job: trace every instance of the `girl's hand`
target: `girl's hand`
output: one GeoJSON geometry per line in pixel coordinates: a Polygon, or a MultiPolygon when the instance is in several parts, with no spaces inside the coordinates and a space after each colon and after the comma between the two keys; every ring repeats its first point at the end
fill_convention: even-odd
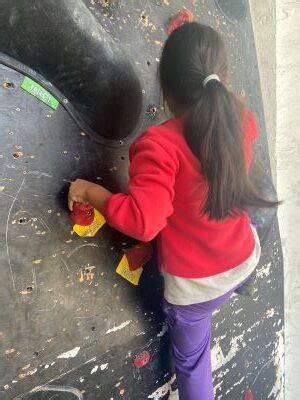
{"type": "Polygon", "coordinates": [[[102,186],[82,179],[78,179],[71,183],[69,190],[68,199],[68,204],[70,211],[73,211],[73,203],[76,202],[88,204],[92,205],[95,208],[100,211],[104,205],[109,199],[113,194],[102,186]]]}
{"type": "Polygon", "coordinates": [[[88,203],[88,190],[93,186],[97,186],[97,185],[91,182],[84,180],[80,179],[76,179],[75,181],[71,183],[69,190],[68,199],[68,204],[70,211],[73,211],[73,203],[75,202],[84,203],[88,203]]]}

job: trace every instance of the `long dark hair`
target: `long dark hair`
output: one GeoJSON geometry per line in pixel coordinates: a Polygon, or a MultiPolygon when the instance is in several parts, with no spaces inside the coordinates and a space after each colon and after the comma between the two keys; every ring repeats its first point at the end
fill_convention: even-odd
{"type": "Polygon", "coordinates": [[[247,175],[244,145],[244,133],[242,129],[245,108],[242,102],[226,88],[227,80],[227,58],[224,44],[219,34],[213,28],[197,23],[187,23],[174,31],[167,40],[163,50],[160,66],[160,81],[164,94],[171,99],[184,115],[185,127],[185,137],[189,146],[201,163],[201,169],[207,181],[207,193],[206,200],[201,209],[202,214],[208,214],[209,219],[222,220],[229,216],[242,212],[248,207],[274,207],[280,203],[263,199],[257,192],[247,175]],[[209,74],[217,74],[220,78],[220,82],[216,80],[210,80],[204,88],[203,81],[209,74]]]}

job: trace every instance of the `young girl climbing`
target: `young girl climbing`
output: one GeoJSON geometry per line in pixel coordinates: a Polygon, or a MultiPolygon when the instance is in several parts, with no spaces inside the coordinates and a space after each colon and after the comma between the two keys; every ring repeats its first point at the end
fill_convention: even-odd
{"type": "Polygon", "coordinates": [[[254,270],[260,258],[260,245],[256,231],[251,225],[247,210],[253,207],[274,207],[277,203],[263,199],[257,194],[248,177],[251,161],[252,143],[258,135],[257,125],[253,114],[227,88],[227,64],[224,44],[219,34],[211,28],[197,23],[188,23],[175,30],[169,37],[164,47],[160,64],[160,81],[164,98],[174,117],[159,126],[151,127],[133,143],[130,149],[129,183],[126,193],[113,194],[101,186],[84,180],[77,180],[71,184],[69,195],[69,206],[71,210],[74,201],[89,203],[102,212],[110,226],[141,241],[149,241],[157,236],[160,270],[164,277],[165,287],[163,307],[170,330],[180,400],[210,400],[214,399],[210,351],[211,319],[213,311],[229,299],[234,290],[241,285],[254,270]]]}

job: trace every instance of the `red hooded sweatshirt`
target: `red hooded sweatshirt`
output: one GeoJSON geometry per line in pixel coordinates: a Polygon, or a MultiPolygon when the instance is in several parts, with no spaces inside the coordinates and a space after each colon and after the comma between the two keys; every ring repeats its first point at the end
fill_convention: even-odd
{"type": "MultiPolygon", "coordinates": [[[[113,195],[104,206],[103,213],[109,225],[127,235],[142,241],[149,241],[157,236],[158,244],[159,265],[170,274],[187,278],[198,278],[212,276],[231,269],[243,263],[253,252],[255,244],[247,213],[220,221],[212,221],[208,219],[207,215],[201,216],[199,207],[204,203],[207,190],[207,185],[201,170],[201,164],[189,147],[183,135],[183,121],[179,119],[172,119],[160,125],[151,127],[132,144],[129,152],[130,160],[128,189],[126,194],[120,193],[113,195]]],[[[245,137],[245,153],[247,169],[249,171],[252,155],[252,142],[258,135],[258,130],[255,118],[251,111],[247,111],[243,126],[245,137]]]]}

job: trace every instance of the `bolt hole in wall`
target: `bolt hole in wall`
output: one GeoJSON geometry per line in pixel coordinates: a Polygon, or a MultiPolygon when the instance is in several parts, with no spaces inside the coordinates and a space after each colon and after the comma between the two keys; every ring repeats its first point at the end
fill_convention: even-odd
{"type": "Polygon", "coordinates": [[[100,3],[105,7],[110,7],[117,6],[119,1],[120,0],[103,0],[98,2],[100,3]]]}
{"type": "Polygon", "coordinates": [[[156,118],[158,113],[158,107],[155,105],[150,105],[147,110],[147,112],[148,116],[152,119],[156,118]]]}
{"type": "Polygon", "coordinates": [[[29,222],[29,220],[25,217],[23,217],[19,219],[19,224],[25,224],[29,222]]]}
{"type": "Polygon", "coordinates": [[[14,83],[9,81],[5,81],[3,84],[3,87],[7,89],[11,89],[16,87],[15,86],[14,83]]]}

